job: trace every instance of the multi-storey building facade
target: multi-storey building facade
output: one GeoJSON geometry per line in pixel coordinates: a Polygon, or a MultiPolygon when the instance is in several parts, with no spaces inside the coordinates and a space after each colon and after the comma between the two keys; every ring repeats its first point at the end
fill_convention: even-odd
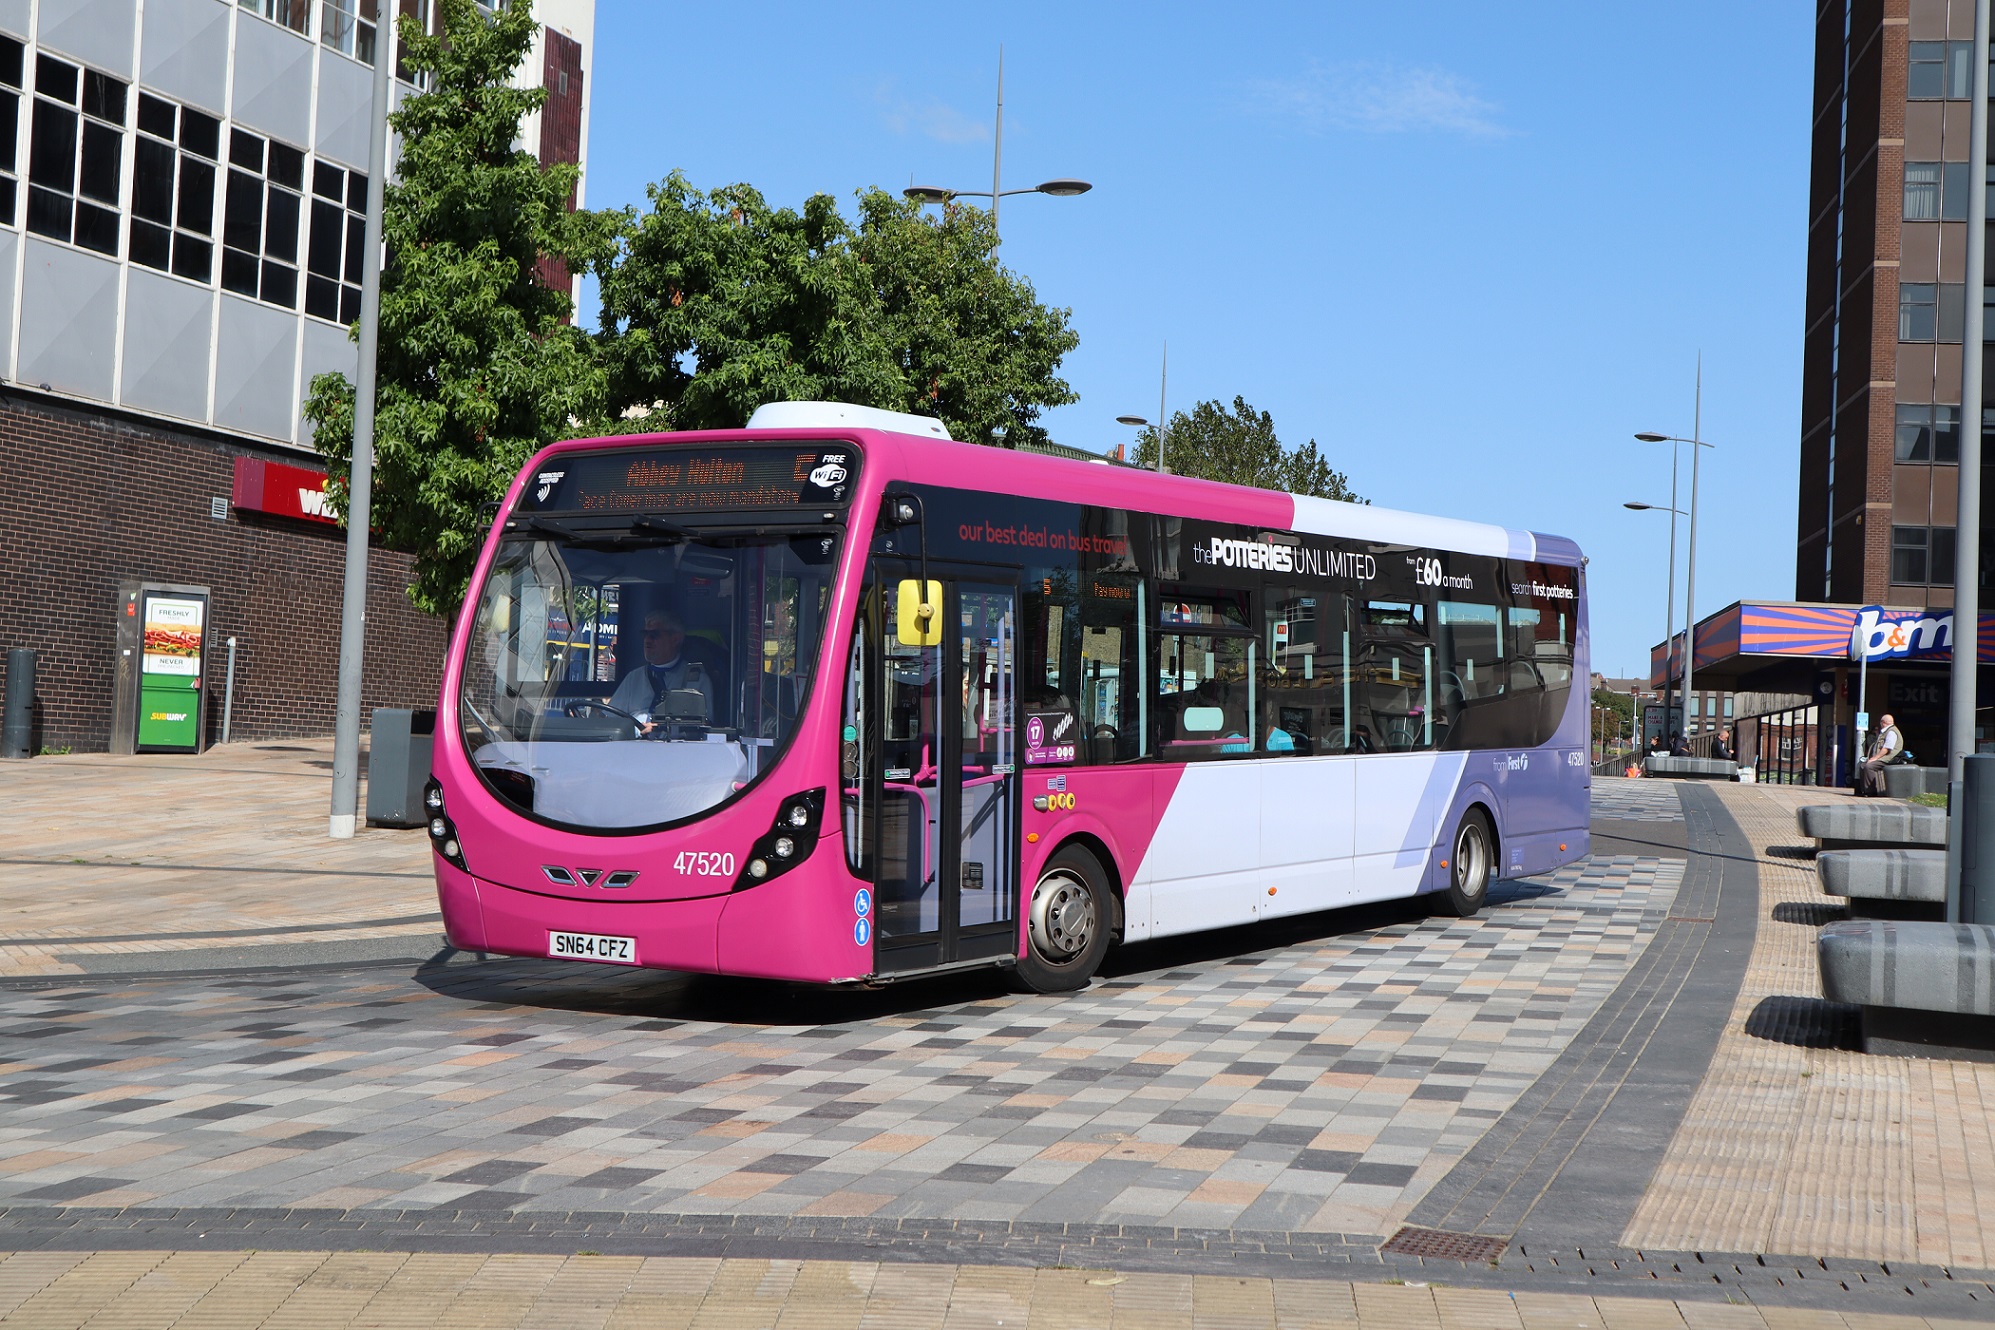
{"type": "MultiPolygon", "coordinates": [[[[101,749],[110,739],[121,587],[140,582],[206,587],[212,600],[211,643],[237,638],[236,735],[322,734],[331,724],[343,534],[317,510],[310,428],[299,408],[314,374],[356,369],[349,326],[358,313],[373,64],[392,36],[376,24],[373,0],[0,0],[0,378],[0,520],[10,547],[0,574],[0,618],[11,645],[39,650],[38,741],[101,749]]],[[[584,161],[594,0],[539,0],[537,46],[518,77],[548,89],[547,106],[523,128],[524,146],[546,161],[584,161]]],[[[446,627],[407,606],[405,559],[377,553],[370,605],[369,704],[423,705],[433,695],[446,627]]],[[[433,0],[399,0],[399,13],[433,24],[433,0]]],[[[542,279],[567,285],[569,274],[547,266],[542,279]]]]}
{"type": "Polygon", "coordinates": [[[1803,601],[1943,607],[1952,605],[1956,531],[1967,205],[1974,175],[1969,160],[1972,0],[1819,0],[1817,9],[1796,598],[1803,601]]]}

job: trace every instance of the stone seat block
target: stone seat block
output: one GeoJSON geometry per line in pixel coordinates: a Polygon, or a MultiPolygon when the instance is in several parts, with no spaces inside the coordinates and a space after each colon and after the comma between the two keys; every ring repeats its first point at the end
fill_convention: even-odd
{"type": "Polygon", "coordinates": [[[1659,754],[1651,754],[1645,757],[1644,766],[1646,774],[1652,777],[1724,780],[1736,780],[1738,767],[1736,762],[1690,757],[1675,757],[1659,754]]]}
{"type": "Polygon", "coordinates": [[[1995,1061],[1995,925],[1864,920],[1828,923],[1818,932],[1818,955],[1824,995],[1829,1001],[1861,1006],[1864,1050],[1879,1054],[1995,1061]]]}
{"type": "Polygon", "coordinates": [[[1821,852],[1816,859],[1816,873],[1824,894],[1848,898],[1945,903],[1945,850],[1919,849],[1885,849],[1881,850],[1831,850],[1821,852]]]}
{"type": "Polygon", "coordinates": [[[1853,801],[1843,803],[1805,806],[1796,811],[1800,834],[1817,840],[1823,849],[1876,847],[1893,848],[1912,846],[1945,849],[1948,815],[1943,809],[1889,801],[1853,801]]]}

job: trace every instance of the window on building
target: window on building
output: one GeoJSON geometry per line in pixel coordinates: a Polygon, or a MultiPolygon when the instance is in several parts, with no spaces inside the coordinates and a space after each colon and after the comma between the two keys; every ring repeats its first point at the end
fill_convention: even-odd
{"type": "Polygon", "coordinates": [[[1947,404],[1899,404],[1896,409],[1895,450],[1897,462],[1957,464],[1959,446],[1959,407],[1947,404]]]}
{"type": "Polygon", "coordinates": [[[1967,216],[1971,174],[1970,163],[1908,162],[1905,166],[1903,218],[1908,221],[1964,220],[1967,216]]]}
{"type": "Polygon", "coordinates": [[[18,175],[17,148],[21,93],[24,83],[24,48],[22,42],[0,36],[0,225],[13,225],[17,216],[18,175]]]}
{"type": "Polygon", "coordinates": [[[308,32],[310,6],[310,0],[238,0],[241,7],[301,34],[308,32]]]}
{"type": "Polygon", "coordinates": [[[1963,41],[1947,42],[1913,42],[1909,43],[1908,98],[1913,99],[1964,99],[1971,95],[1971,75],[1972,43],[1963,41]]]}
{"type": "Polygon", "coordinates": [[[307,313],[322,319],[349,324],[358,319],[363,262],[367,176],[320,160],[314,164],[305,305],[307,313]]]}
{"type": "Polygon", "coordinates": [[[378,10],[376,0],[323,0],[321,14],[321,39],[323,44],[371,66],[374,59],[378,10]]]}
{"type": "Polygon", "coordinates": [[[1894,526],[1892,530],[1892,550],[1891,579],[1894,584],[1948,586],[1953,585],[1955,557],[1955,529],[1950,527],[1932,527],[1894,526]]]}
{"type": "Polygon", "coordinates": [[[1925,342],[1956,343],[1961,340],[1964,318],[1964,286],[1959,283],[1917,283],[1905,282],[1900,284],[1899,340],[1905,342],[1925,342]]]}
{"type": "Polygon", "coordinates": [[[213,222],[220,125],[218,119],[140,92],[138,101],[128,253],[132,262],[206,283],[213,271],[213,222]]]}
{"type": "Polygon", "coordinates": [[[297,308],[298,253],[304,172],[304,152],[237,128],[230,130],[229,169],[223,236],[222,286],[227,290],[290,309],[297,308]]]}
{"type": "Polygon", "coordinates": [[[30,151],[28,230],[114,256],[120,247],[118,209],[127,90],[125,82],[43,55],[38,55],[35,80],[35,102],[30,151]]]}

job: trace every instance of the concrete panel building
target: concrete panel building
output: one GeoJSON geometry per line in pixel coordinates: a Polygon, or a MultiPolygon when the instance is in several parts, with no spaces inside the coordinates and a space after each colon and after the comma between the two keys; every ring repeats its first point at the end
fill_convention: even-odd
{"type": "MultiPolygon", "coordinates": [[[[237,737],[326,733],[331,727],[343,537],[309,498],[272,504],[242,476],[269,463],[302,468],[310,492],[317,466],[300,403],[315,374],[356,369],[349,327],[358,312],[373,62],[391,36],[376,25],[373,0],[0,0],[0,447],[0,519],[9,541],[0,587],[1,644],[39,650],[38,742],[87,749],[108,746],[120,586],[147,581],[211,588],[210,656],[234,636],[238,663],[232,724],[237,737]]],[[[539,0],[537,45],[518,77],[548,89],[548,106],[523,127],[523,145],[546,161],[585,162],[594,0],[539,0]]],[[[369,705],[422,705],[433,699],[446,628],[406,605],[407,560],[377,553],[370,614],[369,705]]],[[[398,13],[432,25],[434,0],[398,0],[398,13]]],[[[219,696],[208,697],[210,737],[220,727],[219,696]]],[[[544,281],[570,284],[558,266],[543,266],[544,281]]]]}

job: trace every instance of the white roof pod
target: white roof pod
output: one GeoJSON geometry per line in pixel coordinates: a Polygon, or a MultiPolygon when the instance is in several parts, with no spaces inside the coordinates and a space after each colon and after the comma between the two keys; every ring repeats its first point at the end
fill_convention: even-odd
{"type": "Polygon", "coordinates": [[[944,423],[934,418],[838,402],[820,401],[792,401],[763,404],[753,412],[746,425],[747,429],[860,428],[920,436],[951,441],[944,423]]]}

